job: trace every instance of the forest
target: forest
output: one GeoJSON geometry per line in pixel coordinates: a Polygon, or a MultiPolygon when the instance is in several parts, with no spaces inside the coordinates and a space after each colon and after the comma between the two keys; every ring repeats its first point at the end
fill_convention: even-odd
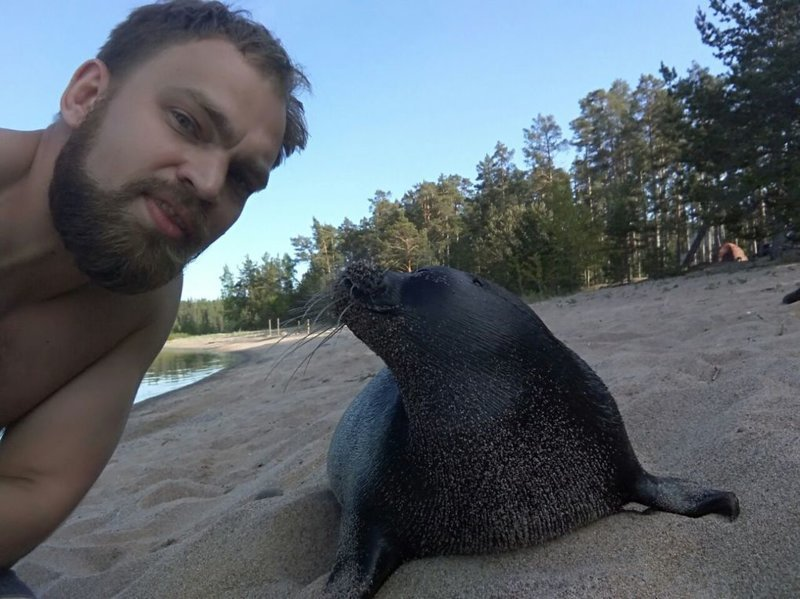
{"type": "Polygon", "coordinates": [[[390,269],[410,271],[422,265],[441,264],[480,274],[527,298],[569,293],[586,287],[674,275],[715,260],[723,242],[735,242],[751,257],[767,255],[776,260],[786,246],[795,243],[800,220],[800,3],[796,0],[709,0],[709,10],[698,10],[695,22],[703,43],[711,47],[725,67],[720,75],[694,63],[684,75],[662,63],[659,74],[643,74],[635,85],[617,79],[606,89],[593,90],[579,101],[579,116],[569,123],[570,137],[550,115],[537,114],[523,130],[522,157],[500,142],[478,162],[473,180],[454,173],[416,184],[398,199],[379,189],[370,200],[370,215],[357,223],[346,220],[337,226],[313,219],[310,235],[291,238],[295,256],[246,258],[235,273],[226,267],[221,277],[221,300],[182,301],[172,333],[197,334],[266,328],[279,319],[288,322],[316,294],[325,289],[347,261],[368,258],[390,269]],[[574,157],[568,170],[557,165],[569,149],[574,157]]]}

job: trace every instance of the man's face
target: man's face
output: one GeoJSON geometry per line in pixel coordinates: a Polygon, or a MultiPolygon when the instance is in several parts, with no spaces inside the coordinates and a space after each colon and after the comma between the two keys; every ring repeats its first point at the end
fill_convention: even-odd
{"type": "Polygon", "coordinates": [[[237,220],[248,196],[266,185],[270,170],[279,153],[285,126],[285,104],[269,82],[230,43],[220,40],[205,40],[169,47],[127,74],[109,97],[99,101],[84,122],[74,131],[57,159],[49,194],[54,224],[80,269],[99,285],[115,291],[137,293],[160,287],[179,274],[185,265],[221,235],[237,220]]]}

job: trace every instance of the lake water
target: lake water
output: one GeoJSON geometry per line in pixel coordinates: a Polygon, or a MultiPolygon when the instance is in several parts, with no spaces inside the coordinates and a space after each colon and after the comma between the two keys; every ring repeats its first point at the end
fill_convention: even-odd
{"type": "Polygon", "coordinates": [[[229,353],[198,352],[175,350],[162,350],[146,373],[137,393],[134,401],[137,402],[175,390],[198,381],[234,363],[234,356],[229,353]]]}

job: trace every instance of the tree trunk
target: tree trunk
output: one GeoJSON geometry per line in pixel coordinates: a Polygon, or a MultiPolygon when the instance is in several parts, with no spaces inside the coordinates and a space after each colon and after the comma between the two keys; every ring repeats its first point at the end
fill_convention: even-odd
{"type": "Polygon", "coordinates": [[[692,261],[700,245],[708,232],[709,228],[708,224],[702,224],[694,238],[689,248],[685,257],[683,258],[681,266],[686,269],[692,261]]]}
{"type": "Polygon", "coordinates": [[[770,249],[770,258],[773,260],[781,259],[784,241],[784,228],[781,223],[776,223],[776,226],[773,232],[770,249]]]}

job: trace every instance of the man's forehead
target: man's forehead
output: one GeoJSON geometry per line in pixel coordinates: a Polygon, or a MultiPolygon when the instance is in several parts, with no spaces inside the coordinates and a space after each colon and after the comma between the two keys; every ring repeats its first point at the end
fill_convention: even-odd
{"type": "Polygon", "coordinates": [[[253,66],[239,50],[229,41],[217,38],[193,40],[171,44],[159,49],[133,70],[143,75],[154,77],[167,75],[184,79],[214,77],[225,79],[240,77],[253,78],[271,86],[271,80],[253,66]]]}
{"type": "MultiPolygon", "coordinates": [[[[210,118],[226,143],[233,145],[246,136],[260,138],[258,144],[270,150],[264,156],[265,160],[277,156],[282,142],[286,107],[284,100],[276,91],[275,82],[261,73],[229,42],[219,39],[206,39],[177,44],[165,48],[144,63],[121,82],[123,88],[128,82],[134,87],[147,84],[162,97],[182,98],[194,103],[210,118]]],[[[268,166],[272,167],[272,160],[268,160],[268,166]]]]}

